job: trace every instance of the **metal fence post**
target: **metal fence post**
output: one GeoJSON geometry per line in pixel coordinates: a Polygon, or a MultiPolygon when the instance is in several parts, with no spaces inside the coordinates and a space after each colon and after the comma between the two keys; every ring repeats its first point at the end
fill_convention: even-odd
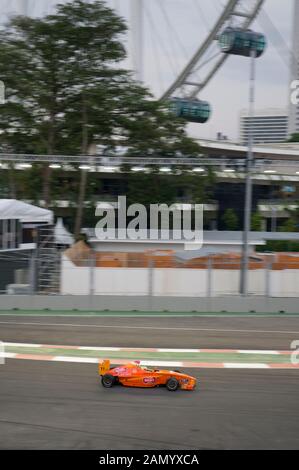
{"type": "Polygon", "coordinates": [[[270,257],[267,261],[266,274],[266,280],[265,293],[266,297],[271,297],[271,275],[273,263],[271,258],[270,257]]]}
{"type": "Polygon", "coordinates": [[[31,293],[32,295],[36,293],[37,289],[37,260],[36,251],[33,251],[29,262],[29,277],[31,293]]]}
{"type": "Polygon", "coordinates": [[[211,256],[209,254],[207,264],[207,297],[212,297],[212,275],[213,261],[211,256]]]}
{"type": "Polygon", "coordinates": [[[148,269],[148,287],[149,305],[149,310],[151,311],[153,308],[153,295],[154,271],[154,260],[150,258],[149,260],[148,269]]]}
{"type": "Polygon", "coordinates": [[[90,268],[89,273],[90,274],[89,279],[89,292],[90,296],[94,296],[95,292],[95,276],[96,258],[95,253],[91,252],[90,254],[89,263],[90,268]]]}

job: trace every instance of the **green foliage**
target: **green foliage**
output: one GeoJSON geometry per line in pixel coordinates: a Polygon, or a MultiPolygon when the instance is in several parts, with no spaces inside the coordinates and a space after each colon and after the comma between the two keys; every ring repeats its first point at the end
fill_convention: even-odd
{"type": "Polygon", "coordinates": [[[281,226],[280,224],[279,231],[282,232],[298,232],[299,224],[299,207],[295,209],[286,209],[286,211],[289,215],[289,217],[281,226]]]}
{"type": "Polygon", "coordinates": [[[279,231],[282,232],[297,232],[298,230],[297,224],[296,224],[294,220],[290,218],[279,227],[279,231]]]}
{"type": "MultiPolygon", "coordinates": [[[[12,152],[40,154],[86,154],[91,143],[101,144],[108,150],[113,150],[121,143],[130,155],[173,156],[177,155],[198,156],[200,151],[199,145],[187,136],[184,121],[174,118],[165,105],[154,100],[146,88],[135,82],[129,72],[121,68],[119,64],[127,56],[122,41],[127,28],[125,22],[101,0],[91,3],[75,0],[63,5],[58,5],[55,13],[42,18],[15,17],[0,35],[0,64],[1,78],[6,84],[6,104],[1,107],[0,122],[0,145],[12,152]]],[[[10,194],[17,193],[20,197],[45,200],[48,205],[52,198],[69,198],[78,202],[77,229],[81,225],[83,201],[91,196],[91,176],[83,172],[71,179],[57,171],[53,172],[46,165],[36,165],[32,170],[21,174],[11,171],[10,194]]],[[[186,184],[190,189],[191,197],[198,202],[205,198],[205,189],[212,184],[199,184],[199,178],[185,175],[175,181],[152,174],[129,178],[128,185],[130,197],[139,195],[144,199],[156,197],[163,200],[173,199],[176,186],[186,184]]]]}
{"type": "Polygon", "coordinates": [[[299,133],[296,133],[292,134],[288,140],[287,141],[287,142],[294,143],[299,142],[299,133]]]}
{"type": "Polygon", "coordinates": [[[8,29],[0,35],[1,78],[5,81],[7,103],[2,108],[0,119],[1,143],[10,145],[15,152],[78,154],[82,151],[82,144],[87,149],[89,144],[96,141],[111,149],[122,142],[130,154],[154,154],[165,155],[179,151],[188,155],[198,155],[200,149],[197,143],[185,135],[185,121],[174,118],[165,105],[154,100],[148,91],[133,80],[130,73],[116,65],[127,56],[120,40],[126,29],[125,22],[101,1],[88,4],[80,0],[57,6],[57,13],[41,19],[18,17],[12,20],[8,29]]]}
{"type": "Polygon", "coordinates": [[[163,203],[170,205],[178,201],[195,204],[207,203],[212,196],[212,190],[214,182],[214,178],[212,173],[202,176],[185,171],[178,170],[178,175],[167,175],[159,173],[158,169],[154,169],[149,173],[139,174],[129,173],[127,177],[127,189],[128,203],[131,204],[137,202],[149,206],[150,204],[163,203]]]}
{"type": "Polygon", "coordinates": [[[127,190],[126,192],[128,204],[133,204],[137,202],[148,207],[150,204],[161,203],[171,204],[174,200],[176,195],[176,190],[173,177],[166,175],[161,175],[156,172],[152,172],[149,174],[136,174],[130,173],[127,177],[127,190]]]}
{"type": "Polygon", "coordinates": [[[267,241],[266,245],[262,246],[257,246],[256,248],[257,252],[262,252],[260,253],[269,252],[299,252],[299,242],[281,240],[283,241],[278,241],[274,240],[276,241],[267,241]]]}
{"type": "Polygon", "coordinates": [[[224,214],[222,219],[225,226],[226,230],[231,231],[236,231],[238,228],[239,223],[237,214],[236,213],[233,209],[227,209],[224,214]]]}
{"type": "Polygon", "coordinates": [[[257,212],[253,214],[251,220],[251,230],[254,231],[261,231],[262,223],[263,218],[262,217],[260,213],[257,212]]]}

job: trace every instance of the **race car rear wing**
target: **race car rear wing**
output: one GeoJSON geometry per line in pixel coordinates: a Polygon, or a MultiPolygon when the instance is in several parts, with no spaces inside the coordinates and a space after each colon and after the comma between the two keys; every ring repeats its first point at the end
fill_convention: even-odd
{"type": "Polygon", "coordinates": [[[110,369],[110,360],[104,360],[100,363],[99,364],[98,368],[99,372],[99,375],[105,375],[110,369]]]}

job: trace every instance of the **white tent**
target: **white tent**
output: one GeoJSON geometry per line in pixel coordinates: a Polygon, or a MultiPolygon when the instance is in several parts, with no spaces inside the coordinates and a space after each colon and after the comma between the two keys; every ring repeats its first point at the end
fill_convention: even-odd
{"type": "Polygon", "coordinates": [[[41,222],[50,224],[54,224],[54,216],[52,211],[45,209],[20,201],[13,199],[0,199],[0,219],[19,219],[23,223],[39,223],[41,222]]]}
{"type": "Polygon", "coordinates": [[[63,223],[63,219],[62,218],[58,218],[54,231],[55,241],[56,244],[65,245],[73,245],[74,241],[74,237],[72,235],[65,227],[63,223]]]}

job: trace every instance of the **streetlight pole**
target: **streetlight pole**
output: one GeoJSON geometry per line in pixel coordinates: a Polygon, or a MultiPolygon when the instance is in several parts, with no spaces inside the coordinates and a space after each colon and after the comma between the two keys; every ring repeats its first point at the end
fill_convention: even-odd
{"type": "Polygon", "coordinates": [[[246,162],[246,181],[245,194],[244,217],[243,239],[241,267],[240,284],[240,293],[246,297],[248,294],[248,279],[249,257],[249,237],[251,229],[252,199],[252,168],[254,156],[253,153],[253,123],[255,104],[255,91],[256,69],[255,63],[256,57],[256,50],[252,49],[250,55],[251,61],[250,70],[250,85],[249,108],[248,144],[248,150],[246,162]]]}
{"type": "Polygon", "coordinates": [[[253,124],[255,101],[255,79],[256,71],[255,60],[264,53],[266,46],[266,38],[262,33],[258,33],[248,29],[227,27],[220,35],[218,41],[222,52],[228,54],[250,57],[250,83],[249,106],[248,146],[248,150],[246,162],[246,181],[245,194],[244,217],[242,257],[240,275],[240,293],[245,296],[248,295],[248,278],[249,256],[249,237],[251,229],[252,195],[252,169],[254,157],[253,154],[253,124]]]}

